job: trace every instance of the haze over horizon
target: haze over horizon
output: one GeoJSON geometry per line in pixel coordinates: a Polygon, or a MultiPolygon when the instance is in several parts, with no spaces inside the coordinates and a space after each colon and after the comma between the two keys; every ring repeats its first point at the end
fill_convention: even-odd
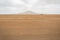
{"type": "Polygon", "coordinates": [[[39,14],[42,14],[40,13],[45,14],[60,14],[60,0],[0,0],[0,14],[14,14],[27,12],[29,11],[32,12],[39,14]]]}

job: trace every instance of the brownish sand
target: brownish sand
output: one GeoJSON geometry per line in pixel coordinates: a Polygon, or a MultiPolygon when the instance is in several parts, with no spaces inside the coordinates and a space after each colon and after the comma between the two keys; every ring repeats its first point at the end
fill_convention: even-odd
{"type": "Polygon", "coordinates": [[[0,15],[0,40],[60,40],[60,15],[0,15]]]}

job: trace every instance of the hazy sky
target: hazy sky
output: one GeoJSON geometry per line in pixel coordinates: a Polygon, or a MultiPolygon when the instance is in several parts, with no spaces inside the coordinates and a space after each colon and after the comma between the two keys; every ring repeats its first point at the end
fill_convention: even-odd
{"type": "Polygon", "coordinates": [[[0,14],[9,14],[7,13],[11,14],[22,13],[29,11],[33,11],[32,12],[40,14],[41,13],[46,14],[44,13],[49,14],[47,13],[51,14],[53,13],[57,14],[58,13],[59,15],[60,11],[60,0],[0,0],[0,14]]]}

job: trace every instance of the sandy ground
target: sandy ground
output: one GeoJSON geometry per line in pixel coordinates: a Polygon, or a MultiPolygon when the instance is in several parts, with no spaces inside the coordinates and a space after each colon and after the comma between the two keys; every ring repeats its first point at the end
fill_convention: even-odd
{"type": "Polygon", "coordinates": [[[60,40],[60,15],[0,15],[0,40],[60,40]]]}

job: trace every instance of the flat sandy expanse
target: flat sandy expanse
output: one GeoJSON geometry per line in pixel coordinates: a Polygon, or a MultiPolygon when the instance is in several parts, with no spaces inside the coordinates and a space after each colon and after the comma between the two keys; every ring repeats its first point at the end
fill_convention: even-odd
{"type": "Polygon", "coordinates": [[[60,40],[60,15],[0,15],[0,40],[60,40]]]}

